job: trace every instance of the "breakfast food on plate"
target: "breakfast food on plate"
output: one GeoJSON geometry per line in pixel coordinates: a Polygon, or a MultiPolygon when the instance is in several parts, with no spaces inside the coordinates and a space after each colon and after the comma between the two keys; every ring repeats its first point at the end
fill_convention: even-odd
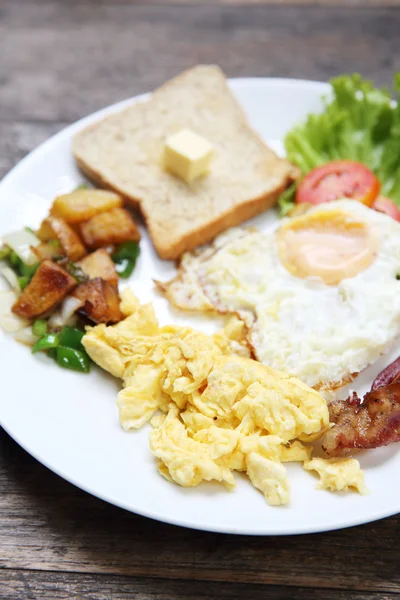
{"type": "Polygon", "coordinates": [[[335,425],[326,435],[323,441],[323,447],[326,453],[332,456],[340,456],[350,454],[356,450],[380,447],[400,440],[400,383],[395,383],[367,393],[362,401],[354,391],[350,398],[344,401],[339,400],[332,402],[329,408],[331,420],[335,425]]]}
{"type": "Polygon", "coordinates": [[[385,368],[375,379],[372,384],[371,391],[373,391],[393,383],[397,382],[400,378],[400,357],[399,357],[385,368]]]}
{"type": "Polygon", "coordinates": [[[210,142],[201,136],[187,129],[183,129],[168,137],[165,142],[164,159],[164,167],[172,173],[188,183],[208,174],[210,170],[211,161],[215,150],[210,142]]]}
{"type": "Polygon", "coordinates": [[[320,481],[316,488],[321,489],[326,489],[332,491],[340,491],[345,492],[354,489],[363,494],[369,493],[364,481],[364,475],[357,460],[352,458],[342,459],[330,458],[332,459],[314,458],[304,462],[304,469],[308,471],[316,471],[320,477],[320,481]]]}
{"type": "Polygon", "coordinates": [[[86,247],[91,250],[112,245],[119,245],[129,241],[140,242],[140,233],[130,214],[124,208],[114,208],[109,211],[101,213],[84,222],[79,225],[79,230],[86,247]]]}
{"type": "Polygon", "coordinates": [[[118,275],[116,271],[115,265],[109,253],[103,248],[101,248],[87,255],[76,264],[90,279],[101,278],[115,287],[118,287],[118,275]]]}
{"type": "Polygon", "coordinates": [[[0,270],[12,290],[0,292],[0,324],[5,330],[16,333],[16,339],[32,347],[32,352],[43,351],[54,357],[61,366],[84,372],[89,370],[90,362],[81,343],[85,323],[115,323],[122,319],[118,286],[118,277],[128,277],[133,271],[139,252],[140,233],[130,213],[122,207],[122,198],[113,192],[81,188],[58,197],[54,200],[49,216],[44,219],[36,232],[26,229],[3,236],[3,243],[0,249],[0,259],[7,263],[0,270]]]}
{"type": "Polygon", "coordinates": [[[122,208],[123,201],[120,195],[106,190],[95,190],[85,187],[79,187],[71,193],[60,195],[54,200],[50,210],[50,215],[63,219],[66,223],[73,224],[77,224],[85,222],[98,215],[116,208],[122,208]]]}
{"type": "Polygon", "coordinates": [[[287,190],[281,197],[280,201],[281,215],[297,216],[306,212],[311,206],[346,198],[359,201],[377,211],[388,215],[396,221],[400,221],[400,209],[394,201],[379,194],[382,185],[373,172],[361,163],[349,160],[336,160],[317,167],[312,170],[294,186],[287,190]],[[295,205],[291,201],[294,193],[295,205]]]}
{"type": "Polygon", "coordinates": [[[330,404],[329,409],[331,422],[335,424],[325,435],[323,441],[323,447],[326,453],[332,456],[339,456],[349,454],[357,450],[381,447],[400,440],[400,357],[379,374],[373,383],[371,390],[361,400],[355,391],[346,401],[338,400],[330,404]]]}
{"type": "Polygon", "coordinates": [[[370,207],[374,204],[375,199],[378,197],[381,185],[375,174],[363,164],[354,161],[346,160],[336,160],[315,168],[308,173],[297,186],[296,195],[296,203],[306,203],[314,205],[339,199],[344,197],[359,201],[370,207]]]}
{"type": "Polygon", "coordinates": [[[311,209],[304,215],[283,221],[267,232],[236,229],[221,235],[212,244],[184,257],[177,277],[168,283],[158,284],[169,300],[179,308],[237,314],[247,326],[247,338],[258,361],[280,370],[285,370],[321,391],[333,390],[351,381],[354,376],[388,350],[400,332],[400,305],[397,276],[400,271],[400,223],[355,201],[341,200],[331,204],[322,204],[311,209]]]}
{"type": "Polygon", "coordinates": [[[36,232],[28,229],[5,235],[0,246],[1,273],[11,289],[0,293],[0,325],[35,352],[45,352],[61,366],[88,373],[92,360],[123,383],[116,401],[122,428],[128,432],[151,422],[149,442],[161,476],[186,488],[214,479],[230,490],[235,486],[234,471],[244,472],[270,505],[287,505],[291,492],[285,463],[298,462],[319,477],[319,489],[367,492],[359,462],[350,454],[400,441],[400,357],[380,373],[362,400],[354,390],[346,400],[333,399],[338,390],[390,348],[400,333],[400,143],[400,103],[356,74],[332,80],[333,98],[325,101],[325,109],[289,131],[285,141],[288,159],[279,158],[253,131],[218,66],[197,66],[162,86],[149,97],[84,128],[73,140],[73,153],[79,167],[92,181],[109,190],[81,188],[57,197],[36,232]],[[140,232],[124,201],[142,212],[155,249],[163,260],[181,258],[177,276],[169,282],[155,282],[173,306],[185,310],[225,314],[229,319],[224,329],[211,336],[183,325],[160,326],[151,304],[141,305],[130,290],[118,291],[118,277],[130,277],[139,254],[140,232]],[[231,228],[271,207],[279,197],[280,215],[291,215],[267,231],[231,228]],[[312,456],[315,442],[326,457],[312,456]]]}
{"type": "Polygon", "coordinates": [[[173,79],[154,92],[148,101],[136,103],[89,126],[75,136],[73,143],[73,152],[78,165],[88,177],[96,183],[120,193],[126,200],[143,213],[151,238],[160,257],[166,259],[175,259],[184,252],[209,241],[222,231],[260,213],[273,205],[279,196],[297,175],[297,171],[287,160],[279,158],[251,129],[241,108],[230,90],[220,69],[215,66],[198,66],[173,79]],[[172,157],[171,137],[178,134],[179,148],[172,157]],[[180,174],[176,177],[165,168],[165,144],[168,139],[167,166],[180,174]],[[203,137],[202,148],[193,147],[198,136],[203,137]],[[212,160],[208,174],[204,174],[212,148],[212,160]],[[203,174],[189,183],[181,178],[191,180],[196,175],[203,174]]]}
{"type": "Polygon", "coordinates": [[[293,376],[265,366],[249,358],[247,347],[243,343],[243,324],[234,318],[224,331],[210,336],[187,327],[159,326],[151,304],[141,305],[129,290],[123,290],[121,309],[127,318],[113,326],[99,325],[88,330],[82,342],[89,356],[104,369],[123,380],[123,389],[119,392],[117,402],[121,425],[126,430],[136,429],[151,421],[150,448],[158,461],[160,473],[169,480],[186,487],[196,486],[203,481],[217,480],[230,489],[236,484],[232,471],[245,471],[254,486],[262,492],[270,505],[280,505],[289,503],[289,481],[283,462],[304,462],[307,469],[316,469],[321,475],[321,487],[334,490],[356,489],[364,494],[363,475],[357,461],[320,459],[316,462],[310,461],[312,449],[310,443],[320,438],[329,426],[328,408],[322,396],[293,376]]]}
{"type": "Polygon", "coordinates": [[[377,88],[357,74],[339,76],[331,80],[332,96],[324,100],[324,110],[317,114],[310,114],[304,122],[294,126],[286,135],[285,144],[288,159],[301,169],[304,179],[289,188],[279,201],[281,214],[288,214],[293,208],[295,202],[325,202],[344,197],[358,199],[400,221],[400,146],[398,136],[400,121],[400,76],[396,73],[394,81],[395,98],[385,89],[377,88]],[[383,197],[379,196],[380,187],[383,197]]]}
{"type": "Polygon", "coordinates": [[[34,319],[55,308],[65,298],[67,294],[73,290],[76,285],[76,280],[64,269],[50,260],[43,260],[39,265],[31,281],[24,289],[18,297],[13,306],[13,312],[18,316],[28,319],[34,319]]]}
{"type": "Polygon", "coordinates": [[[386,197],[382,196],[378,196],[374,202],[372,207],[379,212],[385,213],[397,221],[400,221],[400,209],[398,205],[392,200],[386,197]]]}
{"type": "Polygon", "coordinates": [[[281,215],[297,216],[306,212],[311,206],[334,201],[338,199],[347,198],[361,202],[379,212],[385,213],[395,220],[400,222],[400,209],[394,201],[386,197],[379,195],[381,184],[375,174],[363,164],[349,160],[335,160],[313,169],[300,180],[297,185],[287,190],[286,196],[281,196],[281,215]],[[295,189],[294,206],[290,201],[295,189]]]}

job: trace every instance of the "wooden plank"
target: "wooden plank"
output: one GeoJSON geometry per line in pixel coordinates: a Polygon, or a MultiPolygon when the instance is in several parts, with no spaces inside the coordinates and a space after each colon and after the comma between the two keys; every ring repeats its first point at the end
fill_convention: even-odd
{"type": "Polygon", "coordinates": [[[3,432],[0,439],[0,568],[45,570],[213,581],[325,588],[350,589],[361,591],[400,592],[397,545],[399,533],[399,520],[395,518],[353,529],[316,535],[287,537],[243,537],[192,531],[155,522],[134,515],[109,505],[80,491],[52,473],[29,456],[3,432]]]}
{"type": "MultiPolygon", "coordinates": [[[[329,590],[315,590],[308,588],[290,588],[283,586],[272,586],[268,588],[258,585],[246,585],[234,583],[196,582],[183,580],[179,581],[160,579],[142,579],[130,577],[102,576],[92,576],[61,573],[46,573],[10,570],[0,574],[0,584],[2,588],[2,600],[30,600],[38,598],[42,600],[69,600],[73,598],[84,598],[88,600],[126,600],[133,598],[140,600],[240,600],[246,598],[250,600],[308,600],[312,599],[325,600],[374,600],[376,594],[365,592],[329,590]]],[[[385,600],[399,600],[398,594],[385,594],[385,600]]]]}
{"type": "Polygon", "coordinates": [[[61,2],[25,3],[3,0],[0,16],[1,93],[0,120],[21,120],[71,121],[113,102],[151,89],[182,70],[200,62],[218,62],[229,76],[284,76],[325,80],[342,72],[359,71],[379,83],[390,84],[394,70],[400,70],[400,55],[398,51],[398,32],[400,28],[400,8],[368,8],[360,9],[335,7],[211,6],[151,6],[124,4],[96,4],[95,10],[92,2],[61,2]]]}
{"type": "MultiPolygon", "coordinates": [[[[89,3],[98,5],[100,4],[117,5],[126,4],[138,6],[143,5],[164,5],[168,6],[175,5],[186,5],[191,6],[195,5],[226,6],[283,6],[322,6],[326,7],[333,6],[346,6],[359,7],[374,6],[378,7],[393,6],[398,6],[399,0],[172,0],[83,0],[87,4],[89,3]]],[[[48,3],[65,2],[65,0],[36,0],[36,3],[48,3]]],[[[82,4],[82,0],[69,0],[69,4],[78,3],[82,4]]],[[[24,2],[24,0],[10,0],[14,1],[24,2]]]]}

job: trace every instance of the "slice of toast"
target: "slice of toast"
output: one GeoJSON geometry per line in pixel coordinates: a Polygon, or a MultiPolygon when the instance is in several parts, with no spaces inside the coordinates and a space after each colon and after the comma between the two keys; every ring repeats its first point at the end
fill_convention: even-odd
{"type": "Polygon", "coordinates": [[[217,66],[198,66],[183,73],[156,90],[147,101],[135,104],[88,127],[76,135],[73,141],[73,152],[78,165],[87,176],[100,186],[114,190],[124,196],[126,200],[142,212],[155,248],[162,259],[176,259],[184,252],[209,241],[222,231],[260,213],[273,205],[277,198],[295,176],[295,169],[289,162],[278,157],[251,129],[241,108],[229,89],[222,71],[217,66]],[[162,163],[165,137],[187,127],[204,137],[214,145],[215,150],[210,174],[189,185],[164,170],[162,163]]]}

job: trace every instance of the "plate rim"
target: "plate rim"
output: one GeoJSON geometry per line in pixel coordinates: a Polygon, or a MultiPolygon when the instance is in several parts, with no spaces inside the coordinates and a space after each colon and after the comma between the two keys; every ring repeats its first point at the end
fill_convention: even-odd
{"type": "MultiPolygon", "coordinates": [[[[66,475],[48,459],[29,447],[13,428],[4,423],[4,418],[0,413],[0,425],[15,442],[36,460],[55,474],[79,489],[103,501],[135,514],[163,523],[195,530],[217,533],[253,536],[287,536],[319,533],[353,527],[383,519],[399,513],[400,509],[393,507],[371,513],[367,517],[363,516],[338,519],[332,524],[310,526],[309,522],[306,526],[299,525],[289,531],[262,526],[255,530],[251,528],[237,530],[235,527],[223,525],[223,528],[198,522],[192,518],[180,517],[169,517],[152,510],[148,512],[145,508],[133,508],[126,503],[114,498],[113,495],[94,491],[91,486],[77,481],[73,476],[66,475]]],[[[29,161],[40,159],[41,154],[46,152],[48,148],[59,140],[67,138],[71,139],[73,134],[88,125],[108,115],[123,109],[130,105],[146,100],[149,96],[150,92],[131,97],[104,107],[73,122],[51,136],[35,148],[19,161],[0,181],[0,191],[13,178],[18,177],[20,172],[29,161]]],[[[328,94],[331,88],[330,83],[299,78],[266,77],[242,77],[227,79],[233,90],[250,85],[263,87],[267,84],[275,84],[280,86],[293,87],[301,86],[313,89],[321,95],[328,94]]]]}

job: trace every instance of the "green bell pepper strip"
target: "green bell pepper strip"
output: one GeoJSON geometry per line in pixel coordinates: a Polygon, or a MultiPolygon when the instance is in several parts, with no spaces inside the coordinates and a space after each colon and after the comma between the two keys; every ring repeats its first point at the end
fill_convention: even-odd
{"type": "Polygon", "coordinates": [[[129,259],[125,258],[120,260],[120,261],[115,263],[115,267],[116,271],[120,277],[124,278],[128,278],[132,273],[134,269],[136,260],[129,259]]]}
{"type": "Polygon", "coordinates": [[[10,249],[9,256],[8,254],[8,259],[11,265],[11,266],[20,268],[19,267],[20,260],[18,256],[14,250],[10,249]]]}
{"type": "Polygon", "coordinates": [[[21,290],[25,289],[25,287],[29,284],[30,280],[30,278],[26,276],[22,276],[18,277],[18,283],[21,290]]]}
{"type": "Polygon", "coordinates": [[[16,273],[20,280],[19,282],[21,289],[24,289],[31,279],[35,273],[40,263],[31,264],[27,264],[22,261],[18,256],[14,250],[8,248],[8,252],[5,257],[8,261],[10,265],[16,273]]]}
{"type": "Polygon", "coordinates": [[[40,338],[44,336],[48,333],[48,325],[46,320],[42,319],[38,319],[33,322],[32,327],[32,333],[40,338]]]}
{"type": "Polygon", "coordinates": [[[81,342],[83,337],[86,333],[84,331],[77,328],[70,327],[66,325],[61,331],[59,335],[59,340],[60,346],[64,346],[82,351],[83,347],[81,342]]]}
{"type": "Polygon", "coordinates": [[[122,259],[127,258],[132,260],[137,259],[140,253],[140,248],[138,243],[134,241],[128,241],[118,246],[112,256],[113,260],[117,261],[122,259]]]}
{"type": "Polygon", "coordinates": [[[80,372],[88,373],[90,370],[90,360],[88,355],[83,351],[78,350],[73,348],[69,348],[64,346],[58,346],[56,350],[56,361],[59,366],[72,370],[80,372]]]}
{"type": "Polygon", "coordinates": [[[140,248],[138,243],[133,241],[129,241],[124,243],[117,247],[116,251],[113,253],[111,257],[114,262],[116,266],[116,270],[119,276],[123,278],[126,278],[130,276],[136,264],[137,259],[140,253],[140,248]]]}
{"type": "Polygon", "coordinates": [[[38,268],[40,263],[36,263],[31,265],[26,264],[22,261],[19,258],[19,266],[18,264],[21,274],[21,276],[26,277],[30,280],[33,276],[38,268]]]}
{"type": "Polygon", "coordinates": [[[45,351],[54,348],[58,347],[59,343],[59,334],[49,333],[41,338],[36,342],[32,348],[32,353],[35,353],[39,351],[45,351]]]}

